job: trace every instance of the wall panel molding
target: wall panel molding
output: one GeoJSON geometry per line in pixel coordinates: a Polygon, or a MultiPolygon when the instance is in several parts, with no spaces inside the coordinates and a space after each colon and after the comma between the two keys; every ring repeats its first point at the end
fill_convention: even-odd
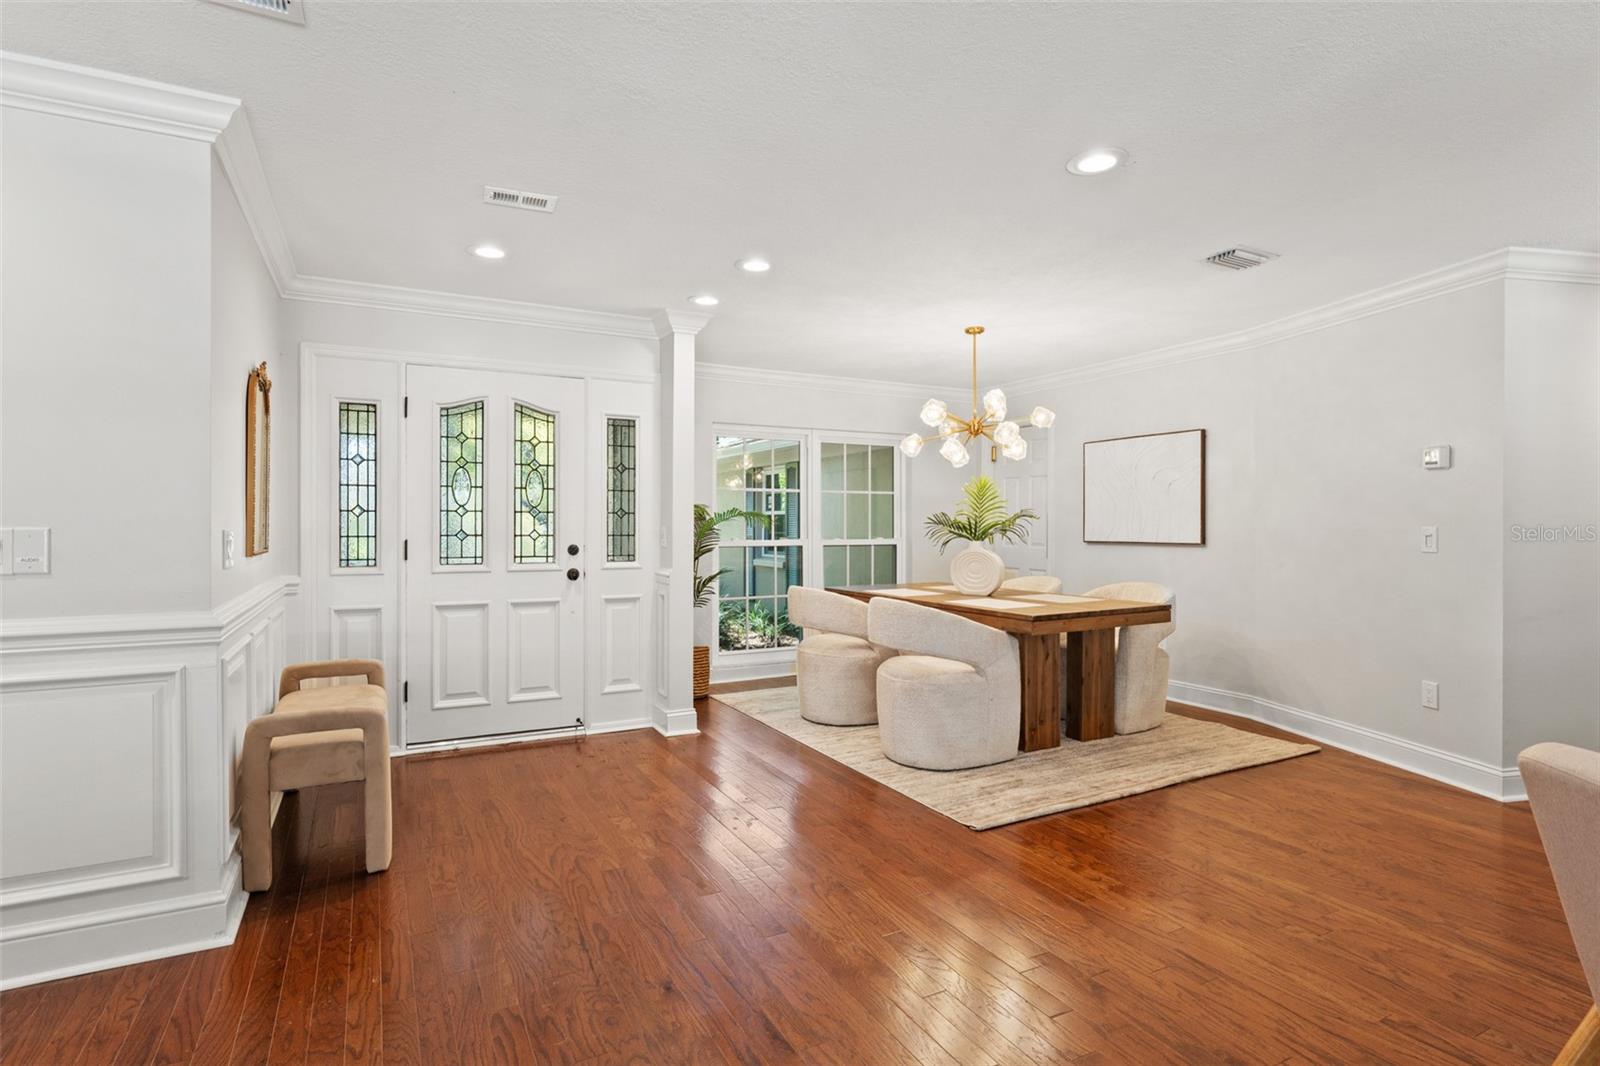
{"type": "Polygon", "coordinates": [[[272,578],[213,610],[137,616],[8,620],[0,634],[0,758],[26,757],[26,763],[6,766],[0,780],[7,806],[0,908],[0,989],[231,942],[246,897],[239,886],[233,778],[246,724],[272,707],[278,673],[290,656],[298,578],[272,578]]]}
{"type": "Polygon", "coordinates": [[[151,669],[9,675],[0,680],[0,748],[6,755],[3,778],[4,802],[12,810],[47,811],[60,824],[39,829],[26,815],[8,817],[0,869],[0,910],[38,901],[60,899],[180,878],[184,861],[183,812],[186,789],[183,758],[185,666],[177,665],[151,669]],[[110,781],[125,791],[106,796],[84,786],[77,771],[93,765],[102,785],[110,781]],[[71,745],[52,742],[62,736],[72,738],[71,745]],[[121,854],[131,845],[140,854],[121,854]]]}

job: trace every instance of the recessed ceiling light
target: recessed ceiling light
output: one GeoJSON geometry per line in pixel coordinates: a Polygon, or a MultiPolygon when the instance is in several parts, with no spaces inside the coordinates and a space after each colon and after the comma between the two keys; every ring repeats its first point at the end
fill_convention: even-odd
{"type": "Polygon", "coordinates": [[[751,257],[739,261],[737,265],[744,271],[752,273],[763,273],[771,270],[771,263],[766,259],[759,257],[751,257]]]}
{"type": "Polygon", "coordinates": [[[506,257],[505,250],[493,244],[483,243],[474,246],[470,249],[473,254],[480,258],[492,260],[500,260],[506,257]]]}
{"type": "Polygon", "coordinates": [[[1127,152],[1117,148],[1097,148],[1080,153],[1068,162],[1067,169],[1077,175],[1090,176],[1108,172],[1127,161],[1127,152]]]}
{"type": "Polygon", "coordinates": [[[689,302],[699,306],[706,307],[716,306],[719,302],[718,298],[709,294],[702,294],[689,297],[689,302]]]}

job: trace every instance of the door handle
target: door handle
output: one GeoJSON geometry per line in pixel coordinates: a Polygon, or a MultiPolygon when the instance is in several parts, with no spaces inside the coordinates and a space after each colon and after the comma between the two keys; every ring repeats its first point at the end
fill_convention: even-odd
{"type": "Polygon", "coordinates": [[[575,544],[569,544],[566,550],[568,555],[575,556],[579,554],[580,549],[578,545],[574,543],[575,544]]]}
{"type": "Polygon", "coordinates": [[[581,571],[577,568],[570,568],[566,571],[566,575],[569,581],[577,581],[581,576],[581,571]]]}

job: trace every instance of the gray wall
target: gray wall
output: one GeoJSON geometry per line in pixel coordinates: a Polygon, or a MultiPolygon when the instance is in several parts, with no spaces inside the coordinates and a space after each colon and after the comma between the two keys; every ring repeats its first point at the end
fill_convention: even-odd
{"type": "Polygon", "coordinates": [[[1510,279],[1507,288],[1505,377],[1504,606],[1504,760],[1510,766],[1521,749],[1542,740],[1556,740],[1600,749],[1600,544],[1595,541],[1600,505],[1600,287],[1510,279]]]}
{"type": "Polygon", "coordinates": [[[1177,592],[1177,630],[1169,642],[1174,680],[1252,695],[1497,765],[1500,761],[1501,538],[1500,510],[1504,315],[1503,285],[1494,282],[1244,351],[1047,390],[1021,401],[1053,406],[1052,568],[1073,591],[1131,578],[1160,581],[1177,592]],[[1086,440],[1191,428],[1207,429],[1207,545],[1198,547],[1087,545],[1081,542],[1081,445],[1086,440]],[[1454,446],[1455,467],[1440,473],[1420,468],[1421,449],[1437,442],[1454,446]],[[1440,553],[1419,552],[1420,526],[1439,526],[1440,553]],[[1421,680],[1440,683],[1441,709],[1420,707],[1421,680]]]}

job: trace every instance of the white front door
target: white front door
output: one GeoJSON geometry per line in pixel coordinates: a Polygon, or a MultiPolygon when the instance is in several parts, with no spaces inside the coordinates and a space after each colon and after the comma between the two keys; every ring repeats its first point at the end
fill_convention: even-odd
{"type": "Polygon", "coordinates": [[[1016,544],[1000,542],[993,546],[1007,566],[1023,575],[1048,573],[1048,495],[1049,439],[1047,431],[1024,425],[1022,432],[1029,445],[1028,457],[1020,461],[1000,459],[993,464],[992,476],[1005,496],[1009,510],[1031,509],[1039,516],[1031,525],[1027,541],[1016,544]]]}
{"type": "Polygon", "coordinates": [[[406,547],[404,566],[406,737],[407,745],[574,727],[584,715],[584,573],[591,560],[585,559],[585,394],[582,380],[515,373],[414,366],[408,368],[404,502],[406,547]]]}

